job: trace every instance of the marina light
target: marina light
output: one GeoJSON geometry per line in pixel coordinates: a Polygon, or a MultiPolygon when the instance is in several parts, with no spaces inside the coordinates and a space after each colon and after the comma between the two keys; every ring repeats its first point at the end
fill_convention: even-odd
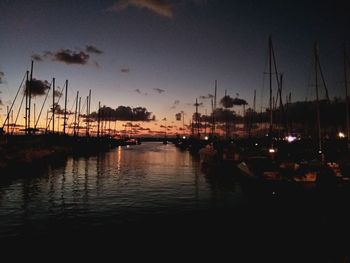
{"type": "Polygon", "coordinates": [[[294,136],[288,135],[290,136],[286,136],[285,139],[290,143],[296,140],[297,138],[294,136]]]}
{"type": "Polygon", "coordinates": [[[341,132],[339,132],[338,135],[339,138],[345,138],[345,134],[341,132]]]}
{"type": "Polygon", "coordinates": [[[274,148],[270,148],[269,151],[269,153],[275,153],[275,149],[274,148]]]}
{"type": "Polygon", "coordinates": [[[204,139],[207,140],[210,138],[207,136],[205,136],[204,139]]]}

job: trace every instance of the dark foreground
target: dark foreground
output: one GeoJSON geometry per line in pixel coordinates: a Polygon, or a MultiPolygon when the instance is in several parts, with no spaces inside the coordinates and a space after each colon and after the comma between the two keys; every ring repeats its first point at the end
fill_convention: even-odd
{"type": "Polygon", "coordinates": [[[146,262],[157,258],[166,261],[173,259],[177,261],[202,260],[237,262],[349,262],[350,228],[349,204],[350,192],[347,187],[294,187],[241,181],[232,171],[216,171],[208,175],[200,171],[198,162],[185,152],[179,151],[171,145],[145,144],[135,148],[121,149],[96,157],[69,159],[58,166],[26,178],[1,180],[0,197],[0,236],[3,252],[8,252],[7,247],[15,250],[14,256],[24,249],[35,258],[48,251],[52,257],[63,256],[66,260],[68,251],[82,259],[98,254],[100,260],[108,255],[121,260],[122,255],[130,259],[137,257],[146,262]]]}

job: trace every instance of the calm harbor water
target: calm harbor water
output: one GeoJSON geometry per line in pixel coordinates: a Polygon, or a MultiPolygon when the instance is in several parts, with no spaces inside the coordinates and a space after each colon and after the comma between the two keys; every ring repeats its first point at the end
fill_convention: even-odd
{"type": "Polygon", "coordinates": [[[109,152],[89,157],[69,158],[61,164],[51,165],[43,171],[38,171],[36,176],[23,175],[22,177],[0,183],[0,233],[1,237],[12,236],[39,235],[48,233],[61,225],[69,224],[69,228],[100,227],[107,225],[121,225],[127,223],[136,223],[149,217],[162,216],[168,217],[182,215],[193,212],[224,208],[231,208],[241,204],[243,198],[240,186],[232,182],[224,187],[218,187],[210,183],[200,168],[199,161],[194,158],[186,151],[181,151],[172,145],[165,145],[161,143],[146,143],[128,147],[120,147],[109,152]]]}
{"type": "Polygon", "coordinates": [[[203,172],[198,159],[170,144],[154,143],[145,143],[128,147],[120,147],[96,156],[69,158],[57,164],[51,164],[39,171],[24,172],[20,177],[4,176],[5,180],[0,180],[0,239],[30,239],[39,237],[50,238],[62,237],[85,238],[85,237],[127,234],[151,233],[159,232],[193,238],[197,241],[210,239],[223,240],[222,236],[249,244],[254,239],[255,244],[262,243],[268,238],[285,241],[294,237],[306,244],[317,244],[322,248],[341,240],[342,235],[348,236],[350,218],[347,212],[350,201],[349,194],[337,190],[327,191],[282,191],[278,188],[259,189],[254,186],[244,184],[237,180],[234,171],[215,170],[210,174],[203,172]]]}

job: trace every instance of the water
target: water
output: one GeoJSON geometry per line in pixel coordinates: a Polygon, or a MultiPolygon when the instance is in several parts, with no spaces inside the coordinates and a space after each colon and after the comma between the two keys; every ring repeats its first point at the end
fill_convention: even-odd
{"type": "Polygon", "coordinates": [[[113,226],[139,222],[149,218],[179,216],[190,213],[235,207],[241,203],[242,193],[240,186],[232,182],[225,187],[219,187],[211,184],[200,168],[199,161],[194,158],[186,151],[181,151],[172,145],[166,145],[159,143],[145,143],[141,145],[118,148],[109,152],[90,157],[68,158],[64,163],[49,167],[33,176],[27,176],[1,183],[0,188],[0,235],[4,237],[48,234],[63,225],[69,225],[69,229],[80,229],[86,227],[96,227],[113,226]]]}
{"type": "MultiPolygon", "coordinates": [[[[348,245],[344,238],[348,237],[350,217],[347,213],[350,201],[349,192],[327,191],[283,191],[279,188],[270,187],[262,189],[254,185],[247,185],[236,179],[235,172],[218,170],[211,174],[203,173],[198,160],[186,151],[182,151],[170,144],[154,143],[144,143],[140,145],[118,148],[96,156],[69,158],[59,163],[50,165],[39,171],[23,174],[19,177],[4,176],[0,183],[0,239],[16,239],[34,240],[39,237],[45,240],[72,239],[102,241],[108,237],[124,241],[128,237],[133,236],[133,247],[136,239],[143,246],[149,243],[149,237],[158,236],[158,244],[175,240],[178,236],[182,241],[171,248],[178,248],[182,243],[191,248],[194,244],[201,244],[201,249],[206,246],[216,246],[220,252],[223,246],[231,246],[234,241],[243,246],[259,245],[289,247],[297,246],[298,250],[292,249],[294,255],[303,247],[309,249],[312,245],[320,248],[316,258],[323,259],[322,251],[329,251],[330,246],[348,245]]],[[[312,254],[311,262],[316,255],[312,254]]],[[[300,263],[300,258],[295,259],[300,263]]]]}

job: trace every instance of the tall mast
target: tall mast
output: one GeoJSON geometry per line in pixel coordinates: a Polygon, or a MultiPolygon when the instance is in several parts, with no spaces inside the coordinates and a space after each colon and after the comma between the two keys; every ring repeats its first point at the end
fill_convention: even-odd
{"type": "Polygon", "coordinates": [[[318,92],[318,74],[319,56],[319,52],[318,45],[317,41],[314,45],[314,49],[315,65],[315,79],[316,97],[317,116],[318,140],[319,153],[321,154],[322,152],[321,130],[320,117],[319,95],[318,92]]]}
{"type": "Polygon", "coordinates": [[[100,114],[101,104],[100,106],[100,102],[99,100],[98,109],[98,120],[97,133],[97,137],[100,137],[100,116],[101,118],[100,114]]]}
{"type": "Polygon", "coordinates": [[[56,132],[55,131],[55,124],[54,126],[55,122],[55,78],[53,78],[53,95],[52,93],[53,100],[52,115],[52,133],[56,132]]]}
{"type": "Polygon", "coordinates": [[[31,96],[32,90],[31,92],[32,87],[30,86],[32,86],[33,70],[33,61],[32,59],[31,64],[30,78],[29,83],[29,90],[28,107],[28,128],[30,131],[30,126],[31,126],[30,122],[31,118],[31,96]]]}
{"type": "Polygon", "coordinates": [[[77,134],[79,137],[80,122],[80,118],[81,104],[81,97],[79,97],[78,110],[78,114],[77,129],[77,134]]]}
{"type": "Polygon", "coordinates": [[[347,57],[346,46],[344,43],[344,74],[345,88],[345,92],[346,110],[346,120],[347,138],[347,148],[350,149],[350,136],[349,119],[349,102],[348,95],[347,78],[347,57]]]}
{"type": "Polygon", "coordinates": [[[89,112],[89,96],[87,96],[86,99],[86,106],[87,104],[86,113],[86,135],[87,137],[89,133],[88,131],[89,127],[88,127],[89,125],[88,120],[89,122],[88,118],[89,112]]]}
{"type": "Polygon", "coordinates": [[[217,80],[215,80],[215,85],[214,96],[214,100],[213,111],[212,116],[213,114],[212,119],[213,119],[212,130],[213,136],[215,133],[215,120],[216,122],[215,117],[216,104],[217,96],[217,80]]]}
{"type": "MultiPolygon", "coordinates": [[[[33,122],[35,126],[36,120],[36,104],[35,103],[33,104],[34,110],[34,121],[33,122]]],[[[34,130],[34,132],[35,132],[35,131],[34,130]]]]}
{"type": "Polygon", "coordinates": [[[63,132],[65,135],[66,133],[66,128],[67,120],[66,122],[67,110],[67,100],[68,84],[68,80],[66,80],[65,95],[65,101],[64,116],[63,132]]]}
{"type": "MultiPolygon", "coordinates": [[[[10,134],[10,118],[7,118],[7,134],[10,134]]],[[[10,116],[9,106],[7,104],[7,116],[10,116]]]]}
{"type": "Polygon", "coordinates": [[[88,101],[87,102],[88,108],[87,119],[88,117],[87,121],[88,119],[87,124],[87,136],[89,136],[89,131],[90,125],[89,121],[91,120],[89,120],[91,105],[91,88],[89,91],[88,101]]]}
{"type": "Polygon", "coordinates": [[[270,118],[270,123],[269,130],[270,136],[272,132],[273,114],[272,101],[273,101],[272,94],[272,40],[270,35],[269,38],[269,95],[270,93],[269,98],[270,118]]]}
{"type": "Polygon", "coordinates": [[[76,136],[77,122],[77,115],[78,103],[79,91],[77,91],[76,100],[75,107],[76,105],[75,109],[74,124],[74,136],[76,136]]]}
{"type": "Polygon", "coordinates": [[[29,85],[29,72],[27,69],[26,74],[26,79],[25,96],[25,134],[28,134],[28,101],[29,85]]]}
{"type": "Polygon", "coordinates": [[[48,122],[49,110],[47,110],[46,121],[46,127],[45,125],[46,129],[45,127],[45,133],[47,133],[48,126],[48,122]]]}
{"type": "Polygon", "coordinates": [[[199,122],[198,107],[199,103],[198,105],[197,97],[196,99],[196,105],[195,103],[196,107],[196,120],[197,132],[197,136],[200,137],[200,131],[199,122]]]}

